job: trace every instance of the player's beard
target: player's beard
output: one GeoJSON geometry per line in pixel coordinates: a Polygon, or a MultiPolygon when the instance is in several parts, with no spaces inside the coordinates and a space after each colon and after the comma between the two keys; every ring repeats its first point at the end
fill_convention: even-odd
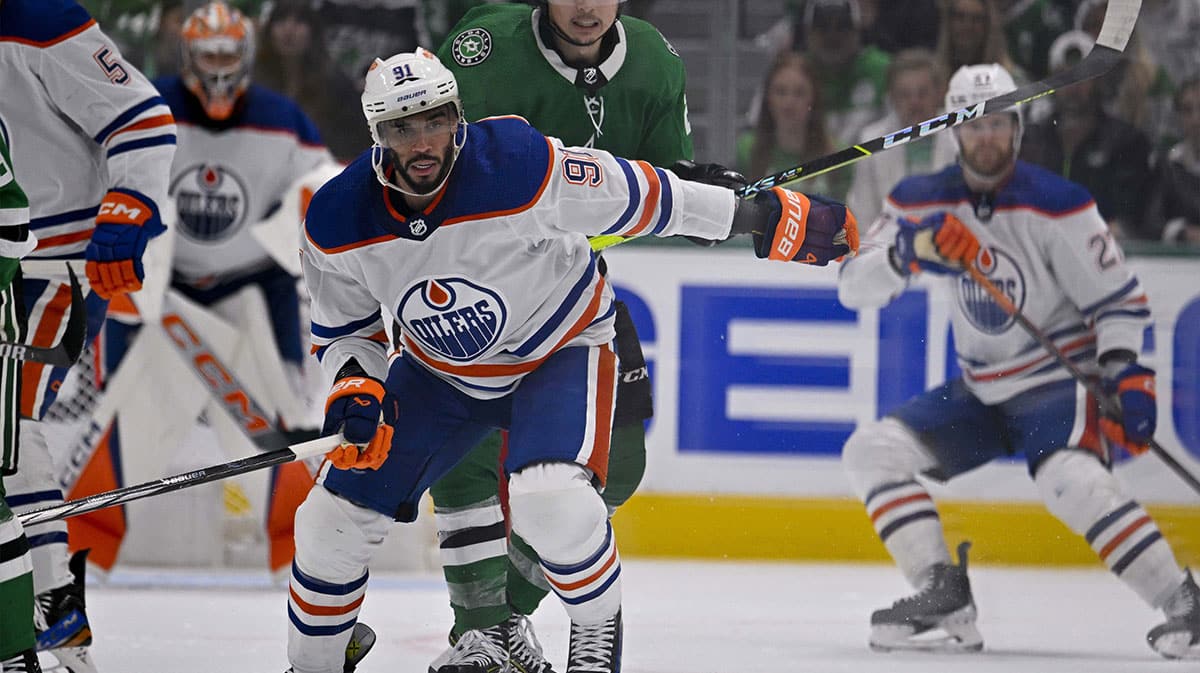
{"type": "Polygon", "coordinates": [[[1003,140],[989,139],[985,142],[979,143],[969,149],[963,146],[961,159],[969,170],[980,178],[990,181],[1000,181],[1011,169],[1015,160],[1015,154],[1012,139],[1003,140]]]}
{"type": "Polygon", "coordinates": [[[413,192],[424,195],[432,192],[443,183],[452,165],[451,159],[454,148],[451,143],[440,158],[432,154],[424,154],[418,155],[408,160],[399,172],[403,180],[413,192]],[[438,162],[438,170],[428,177],[414,177],[411,172],[413,165],[420,162],[430,160],[438,162]]]}

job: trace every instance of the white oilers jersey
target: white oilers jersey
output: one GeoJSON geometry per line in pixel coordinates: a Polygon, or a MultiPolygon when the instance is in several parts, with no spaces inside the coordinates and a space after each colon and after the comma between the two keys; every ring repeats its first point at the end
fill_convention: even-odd
{"type": "Polygon", "coordinates": [[[176,237],[173,268],[186,282],[205,285],[257,271],[273,263],[270,256],[251,233],[251,226],[265,219],[279,207],[287,189],[299,178],[321,164],[334,162],[313,124],[292,100],[257,85],[250,85],[233,116],[222,123],[208,120],[198,100],[183,86],[179,76],[158,79],[155,83],[170,106],[178,124],[179,143],[170,175],[170,193],[176,206],[176,237]]]}
{"type": "MultiPolygon", "coordinates": [[[[898,217],[920,218],[942,211],[954,214],[974,232],[982,245],[976,262],[982,272],[1083,371],[1097,373],[1097,355],[1117,348],[1141,353],[1145,331],[1151,323],[1149,302],[1138,280],[1125,264],[1123,255],[1097,210],[1094,200],[1083,188],[1041,168],[1018,162],[1013,176],[986,205],[968,190],[958,164],[935,174],[905,179],[893,190],[867,236],[859,256],[842,266],[838,295],[849,307],[881,306],[900,293],[908,283],[888,262],[888,250],[895,238],[898,217]],[[976,216],[991,210],[990,218],[976,216]]],[[[1070,377],[1068,372],[967,274],[940,276],[921,274],[953,295],[952,323],[955,347],[965,383],[985,404],[997,403],[1036,386],[1070,377]]]]}
{"type": "Polygon", "coordinates": [[[168,107],[148,81],[125,60],[84,9],[71,0],[4,0],[0,5],[0,131],[8,143],[18,179],[30,200],[31,228],[40,241],[32,257],[80,257],[89,242],[101,199],[113,187],[135,190],[160,205],[167,194],[167,170],[175,147],[176,128],[168,107]]]}
{"type": "Polygon", "coordinates": [[[599,272],[587,235],[692,235],[714,240],[728,237],[735,203],[731,190],[680,180],[670,172],[596,150],[563,147],[558,140],[542,136],[519,117],[488,119],[468,126],[466,143],[443,190],[425,211],[407,215],[398,210],[399,194],[377,182],[368,151],[316,192],[307,212],[301,265],[312,301],[312,342],[328,373],[336,372],[353,356],[371,376],[386,376],[384,320],[396,320],[405,354],[470,396],[488,400],[511,392],[521,378],[562,347],[604,344],[613,339],[613,291],[599,272]]]}

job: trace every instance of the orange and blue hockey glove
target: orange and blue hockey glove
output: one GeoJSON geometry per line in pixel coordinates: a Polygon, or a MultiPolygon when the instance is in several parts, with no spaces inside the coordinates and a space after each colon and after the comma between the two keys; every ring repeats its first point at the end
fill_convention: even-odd
{"type": "Polygon", "coordinates": [[[1156,429],[1157,413],[1155,371],[1131,361],[1114,376],[1104,378],[1104,392],[1120,402],[1120,419],[1105,416],[1100,419],[1101,431],[1109,441],[1120,446],[1133,455],[1139,455],[1147,451],[1156,429]]]}
{"type": "Polygon", "coordinates": [[[327,457],[338,469],[378,469],[385,461],[390,450],[394,431],[392,426],[381,421],[385,392],[383,385],[378,379],[364,375],[347,375],[339,378],[334,384],[327,399],[322,435],[326,436],[341,432],[343,443],[328,453],[327,457]]]}
{"type": "Polygon", "coordinates": [[[893,253],[893,265],[904,275],[925,271],[937,274],[958,274],[974,262],[979,252],[980,244],[974,233],[953,214],[941,212],[926,217],[919,222],[910,218],[900,218],[898,231],[894,242],[893,253]]]}
{"type": "Polygon", "coordinates": [[[91,240],[85,251],[85,271],[92,289],[96,294],[105,299],[141,289],[144,276],[142,259],[148,240],[166,231],[154,202],[143,194],[133,190],[118,188],[109,191],[101,202],[91,240]]]}
{"type": "Polygon", "coordinates": [[[757,194],[753,201],[738,200],[730,235],[749,233],[753,235],[756,257],[779,261],[791,261],[822,266],[851,254],[857,254],[859,247],[859,236],[856,218],[844,204],[815,195],[807,195],[777,187],[757,194]]]}

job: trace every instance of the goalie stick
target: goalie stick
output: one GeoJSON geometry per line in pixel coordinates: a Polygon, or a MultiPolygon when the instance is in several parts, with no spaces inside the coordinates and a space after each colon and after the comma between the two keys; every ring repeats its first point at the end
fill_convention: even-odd
{"type": "MultiPolygon", "coordinates": [[[[1093,48],[1085,58],[1070,68],[1040,81],[1024,85],[1009,93],[994,97],[974,105],[945,113],[915,126],[905,128],[812,160],[758,180],[735,191],[736,196],[743,199],[752,199],[761,192],[809,179],[851,165],[876,153],[892,149],[990,114],[1028,103],[1054,93],[1058,89],[1102,75],[1114,67],[1122,58],[1139,13],[1142,0],[1109,0],[1099,36],[1093,48]]],[[[593,251],[598,251],[637,238],[615,235],[590,238],[593,251]]]]}
{"type": "Polygon", "coordinates": [[[277,465],[319,456],[333,449],[342,441],[340,435],[332,435],[296,444],[270,452],[257,454],[232,461],[101,493],[23,513],[19,517],[23,526],[35,525],[83,514],[132,501],[183,489],[204,483],[220,480],[277,465]]]}
{"type": "MultiPolygon", "coordinates": [[[[1086,376],[1049,338],[1043,331],[1030,321],[1012,301],[972,263],[967,267],[972,279],[984,289],[1000,306],[1009,315],[1052,356],[1056,359],[1087,392],[1098,400],[1102,412],[1113,418],[1120,418],[1120,407],[1116,400],[1105,393],[1097,381],[1086,376]]],[[[1198,493],[1200,493],[1200,480],[1181,464],[1156,441],[1152,437],[1148,443],[1151,451],[1198,493]]]]}
{"type": "Polygon", "coordinates": [[[71,292],[71,301],[66,326],[57,345],[50,347],[37,347],[19,343],[0,342],[0,357],[21,361],[46,364],[56,367],[69,367],[77,361],[85,345],[87,326],[85,301],[76,275],[69,265],[66,265],[71,292]]]}

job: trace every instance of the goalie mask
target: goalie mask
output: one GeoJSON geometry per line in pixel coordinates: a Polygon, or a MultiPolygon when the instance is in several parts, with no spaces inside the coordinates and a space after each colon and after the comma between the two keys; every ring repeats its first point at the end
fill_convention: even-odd
{"type": "Polygon", "coordinates": [[[231,116],[239,99],[249,87],[254,58],[254,33],[252,24],[242,13],[223,2],[219,1],[203,5],[188,16],[181,29],[182,51],[182,79],[186,88],[198,98],[206,113],[212,120],[223,121],[231,116]]]}
{"type": "MultiPolygon", "coordinates": [[[[945,99],[946,109],[949,112],[973,106],[995,97],[1014,91],[1017,87],[1012,77],[1001,65],[993,64],[970,65],[959,68],[950,79],[945,99]]],[[[1019,153],[1023,130],[1023,122],[1020,113],[1014,110],[1001,114],[1010,114],[1014,122],[1012,138],[1012,156],[1015,160],[1019,153]]],[[[962,127],[957,127],[952,132],[964,171],[973,173],[983,183],[996,176],[981,175],[961,160],[963,154],[962,127]]],[[[967,122],[967,124],[986,124],[993,115],[989,115],[983,119],[967,122]]]]}
{"type": "Polygon", "coordinates": [[[444,185],[466,140],[466,124],[454,74],[428,51],[419,47],[415,52],[398,54],[385,60],[376,59],[368,71],[361,101],[363,110],[374,144],[372,151],[372,163],[379,183],[409,196],[422,197],[435,193],[444,185]],[[418,138],[451,139],[446,157],[434,157],[442,163],[431,188],[416,188],[407,173],[400,175],[407,167],[399,165],[396,159],[397,147],[418,138]],[[434,111],[445,107],[446,116],[424,121],[407,119],[412,116],[434,111]]]}

